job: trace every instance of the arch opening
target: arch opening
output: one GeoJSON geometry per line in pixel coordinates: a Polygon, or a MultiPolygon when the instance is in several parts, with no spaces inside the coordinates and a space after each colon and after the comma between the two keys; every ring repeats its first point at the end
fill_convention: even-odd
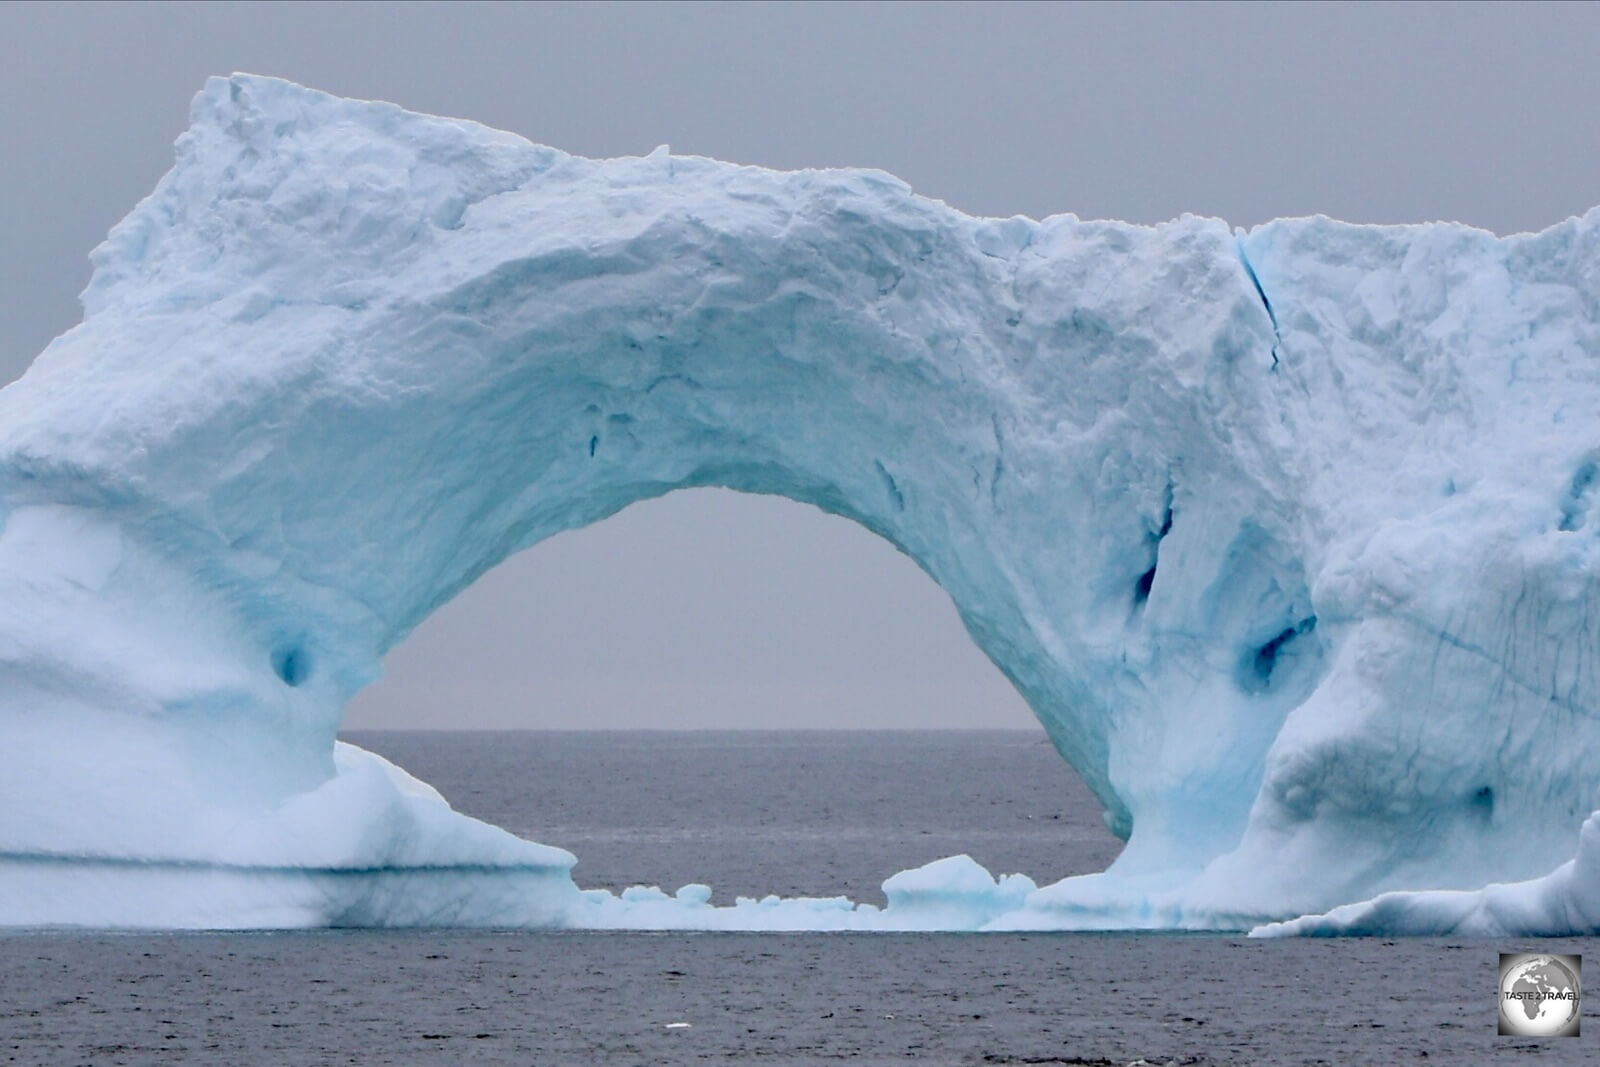
{"type": "Polygon", "coordinates": [[[855,524],[783,498],[692,488],[638,503],[601,522],[548,539],[507,559],[437,610],[386,657],[385,676],[354,697],[343,724],[350,729],[1039,729],[1037,720],[1012,685],[975,646],[946,594],[906,557],[855,524]]]}
{"type": "Polygon", "coordinates": [[[346,737],[419,775],[466,813],[576,854],[579,885],[620,891],[637,882],[673,889],[692,880],[710,884],[720,906],[742,894],[833,895],[882,904],[879,882],[903,869],[965,851],[994,872],[1022,871],[1042,882],[1104,869],[1123,844],[1107,831],[1095,797],[1057,753],[1010,682],[977,649],[946,595],[908,559],[858,525],[781,498],[696,488],[640,503],[587,528],[550,538],[501,564],[440,610],[390,656],[390,674],[357,697],[345,720],[346,737]],[[472,731],[442,737],[422,730],[472,731]]]}

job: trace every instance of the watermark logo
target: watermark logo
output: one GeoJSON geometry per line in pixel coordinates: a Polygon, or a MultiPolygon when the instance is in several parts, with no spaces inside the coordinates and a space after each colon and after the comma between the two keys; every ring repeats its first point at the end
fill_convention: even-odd
{"type": "Polygon", "coordinates": [[[1581,974],[1581,956],[1522,953],[1500,953],[1498,994],[1499,1008],[1499,1034],[1521,1036],[1578,1036],[1580,1020],[1581,974]]]}

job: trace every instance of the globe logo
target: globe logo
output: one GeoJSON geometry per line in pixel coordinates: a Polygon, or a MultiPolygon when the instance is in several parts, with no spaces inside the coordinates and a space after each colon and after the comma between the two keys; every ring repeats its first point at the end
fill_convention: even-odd
{"type": "Polygon", "coordinates": [[[1499,1005],[1499,1034],[1504,1035],[1529,1036],[1577,1036],[1579,1032],[1581,957],[1574,955],[1547,955],[1524,953],[1501,953],[1500,958],[1499,1005]]]}

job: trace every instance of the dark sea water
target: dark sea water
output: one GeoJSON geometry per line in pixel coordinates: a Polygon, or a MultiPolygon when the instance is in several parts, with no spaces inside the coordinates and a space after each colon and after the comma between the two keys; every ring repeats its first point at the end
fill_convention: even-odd
{"type": "MultiPolygon", "coordinates": [[[[1202,1064],[1600,1062],[1600,1019],[1576,1040],[1496,1037],[1494,991],[1499,951],[1600,953],[1600,941],[1412,940],[1263,941],[1200,935],[708,934],[328,931],[237,934],[0,933],[0,1064],[430,1064],[891,1063],[1202,1064]]],[[[963,850],[997,871],[1023,870],[1041,882],[1102,867],[1117,852],[1095,805],[1039,735],[1028,733],[365,733],[351,737],[437,786],[458,808],[579,854],[578,882],[585,887],[710,882],[723,902],[737,895],[844,894],[879,902],[878,883],[897,870],[963,850]]]]}
{"type": "Polygon", "coordinates": [[[1121,846],[1105,827],[1097,803],[1040,731],[399,732],[351,732],[346,739],[381,754],[437,788],[459,809],[531,839],[569,849],[580,858],[573,877],[583,889],[655,884],[670,892],[691,881],[711,884],[716,904],[731,904],[736,896],[845,896],[882,905],[880,883],[900,870],[965,851],[996,873],[1022,871],[1041,883],[1105,868],[1121,846]]]}

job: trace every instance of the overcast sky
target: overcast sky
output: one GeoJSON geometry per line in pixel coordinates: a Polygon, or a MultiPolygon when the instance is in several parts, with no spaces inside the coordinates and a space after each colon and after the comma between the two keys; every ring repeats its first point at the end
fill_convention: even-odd
{"type": "MultiPolygon", "coordinates": [[[[1151,223],[1188,211],[1250,225],[1274,216],[1321,213],[1361,222],[1460,220],[1503,233],[1545,227],[1600,200],[1600,5],[955,6],[777,5],[42,5],[0,4],[0,384],[15,379],[49,339],[77,322],[89,251],[166,170],[190,100],[208,75],[240,70],[276,75],[339,94],[391,100],[416,110],[468,117],[586,156],[638,155],[666,142],[676,151],[778,167],[879,166],[967,212],[991,215],[1073,213],[1151,223]]],[[[912,563],[860,528],[786,501],[701,491],[675,494],[523,552],[440,611],[390,657],[390,677],[357,700],[351,726],[1021,726],[1032,716],[966,637],[945,596],[912,563]]]]}

